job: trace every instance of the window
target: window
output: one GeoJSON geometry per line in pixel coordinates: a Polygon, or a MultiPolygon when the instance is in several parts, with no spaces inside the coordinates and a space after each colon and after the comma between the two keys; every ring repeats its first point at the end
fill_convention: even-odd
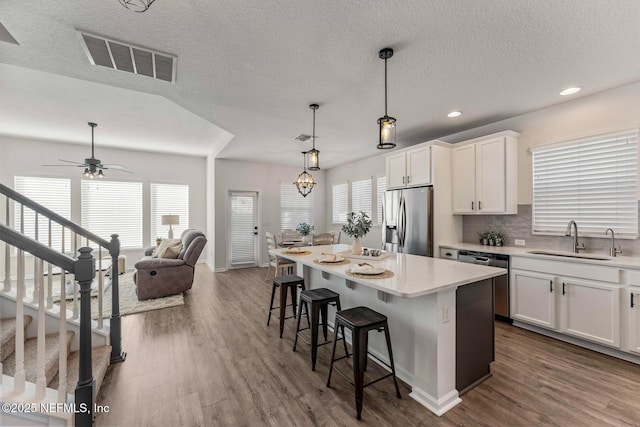
{"type": "Polygon", "coordinates": [[[347,215],[349,211],[348,202],[348,182],[343,184],[336,184],[332,186],[332,223],[346,223],[347,215]]]}
{"type": "MultiPolygon", "coordinates": [[[[28,177],[14,176],[14,190],[67,219],[71,220],[71,198],[70,179],[28,177]]],[[[24,208],[24,234],[32,238],[36,239],[35,218],[35,212],[29,208],[24,208]]],[[[49,221],[43,215],[38,215],[38,240],[48,246],[48,233],[49,221]]],[[[52,234],[51,247],[59,251],[62,251],[62,227],[52,222],[52,234]]],[[[15,229],[19,231],[21,227],[21,208],[16,202],[14,215],[15,221],[15,229]]],[[[65,237],[67,251],[69,249],[70,235],[68,230],[65,237]]]]}
{"type": "Polygon", "coordinates": [[[179,215],[179,224],[172,226],[175,238],[179,238],[182,232],[189,228],[189,185],[157,184],[152,183],[150,187],[151,191],[150,197],[151,223],[150,229],[151,233],[150,240],[153,243],[157,237],[166,237],[170,226],[162,225],[161,215],[179,215]]]}
{"type": "Polygon", "coordinates": [[[281,182],[280,189],[280,223],[281,229],[295,229],[300,223],[305,222],[309,224],[313,224],[313,192],[304,197],[298,192],[296,186],[288,182],[281,182]]]}
{"type": "Polygon", "coordinates": [[[611,135],[533,149],[533,232],[537,234],[564,235],[569,221],[574,220],[578,225],[581,235],[604,238],[606,228],[613,228],[618,237],[636,238],[638,234],[637,159],[637,132],[611,135]]]}
{"type": "Polygon", "coordinates": [[[351,187],[352,200],[351,211],[356,212],[364,211],[371,219],[372,217],[372,178],[361,180],[352,182],[351,187]]]}
{"type": "Polygon", "coordinates": [[[376,197],[377,205],[377,224],[382,224],[383,220],[383,203],[386,191],[386,177],[378,177],[377,180],[377,199],[376,197]]]}
{"type": "Polygon", "coordinates": [[[142,183],[109,181],[81,180],[81,190],[82,226],[97,235],[110,241],[112,234],[118,234],[122,248],[139,248],[143,247],[142,230],[142,183]]]}

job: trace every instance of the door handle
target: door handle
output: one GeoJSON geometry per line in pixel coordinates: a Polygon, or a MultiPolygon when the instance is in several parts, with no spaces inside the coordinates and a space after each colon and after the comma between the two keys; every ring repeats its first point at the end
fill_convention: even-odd
{"type": "Polygon", "coordinates": [[[258,235],[258,232],[256,231],[253,232],[254,235],[258,235]]]}
{"type": "Polygon", "coordinates": [[[403,176],[402,179],[402,183],[405,184],[405,176],[403,176]]]}
{"type": "Polygon", "coordinates": [[[549,290],[551,292],[553,292],[553,281],[551,280],[548,282],[550,283],[549,290]]]}
{"type": "Polygon", "coordinates": [[[630,306],[632,309],[634,306],[634,295],[635,294],[631,293],[630,306]]]}
{"type": "Polygon", "coordinates": [[[563,281],[562,286],[562,295],[565,295],[566,294],[565,289],[565,284],[563,281]]]}
{"type": "Polygon", "coordinates": [[[478,201],[478,210],[481,210],[481,201],[478,201]]]}
{"type": "Polygon", "coordinates": [[[471,201],[471,210],[474,210],[474,201],[471,201]]]}
{"type": "Polygon", "coordinates": [[[410,177],[408,174],[407,179],[407,183],[410,183],[411,182],[410,177]]]}

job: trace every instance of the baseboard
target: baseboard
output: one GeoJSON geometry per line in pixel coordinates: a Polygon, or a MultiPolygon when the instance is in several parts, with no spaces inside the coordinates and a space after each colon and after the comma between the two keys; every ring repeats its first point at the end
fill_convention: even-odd
{"type": "Polygon", "coordinates": [[[457,390],[453,390],[449,393],[441,398],[436,400],[430,394],[415,386],[413,386],[412,391],[409,396],[427,408],[432,412],[439,416],[441,416],[454,407],[462,401],[459,396],[457,390]]]}
{"type": "Polygon", "coordinates": [[[213,271],[215,273],[226,272],[229,270],[226,267],[224,268],[214,268],[213,271]]]}

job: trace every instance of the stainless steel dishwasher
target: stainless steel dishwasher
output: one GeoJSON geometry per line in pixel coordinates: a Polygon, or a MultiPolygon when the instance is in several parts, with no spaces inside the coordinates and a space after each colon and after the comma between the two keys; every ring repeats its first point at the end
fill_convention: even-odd
{"type": "MultiPolygon", "coordinates": [[[[496,319],[511,322],[510,316],[509,303],[510,299],[509,292],[509,274],[494,278],[494,307],[496,319]]],[[[509,266],[509,256],[505,255],[487,253],[474,251],[460,250],[458,253],[458,261],[461,262],[504,268],[508,270],[509,266]]]]}

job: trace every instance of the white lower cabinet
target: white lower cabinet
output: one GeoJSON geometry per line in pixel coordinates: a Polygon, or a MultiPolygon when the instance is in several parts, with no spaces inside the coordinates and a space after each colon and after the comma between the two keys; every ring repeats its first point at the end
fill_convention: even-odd
{"type": "Polygon", "coordinates": [[[628,317],[629,321],[628,350],[632,352],[640,354],[640,287],[630,286],[629,289],[626,300],[629,315],[628,317]]]}
{"type": "Polygon", "coordinates": [[[556,302],[554,285],[555,277],[547,274],[515,270],[511,270],[511,304],[510,304],[511,316],[515,319],[523,321],[547,328],[556,329],[556,302]]]}

